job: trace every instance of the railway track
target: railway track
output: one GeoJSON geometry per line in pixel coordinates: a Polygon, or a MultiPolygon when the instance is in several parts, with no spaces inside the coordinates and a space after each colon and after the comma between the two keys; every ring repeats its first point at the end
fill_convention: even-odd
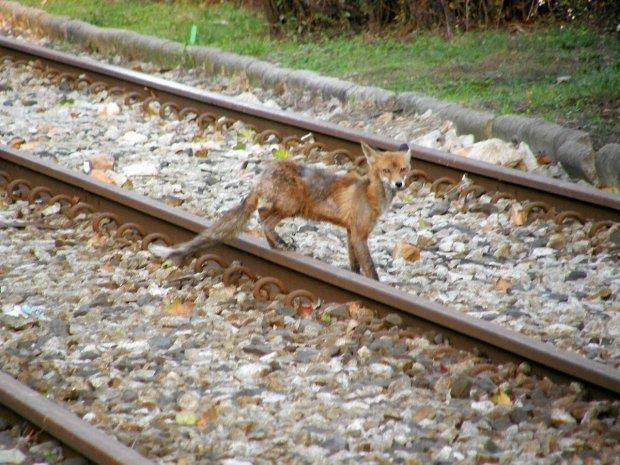
{"type": "MultiPolygon", "coordinates": [[[[3,310],[20,301],[20,316],[0,318],[3,368],[52,399],[61,400],[75,414],[158,463],[286,463],[299,461],[300,455],[315,463],[354,463],[383,461],[464,460],[468,462],[557,463],[586,459],[594,463],[612,463],[618,451],[617,394],[577,383],[557,383],[531,373],[531,364],[491,361],[478,342],[479,352],[457,350],[460,343],[445,327],[413,326],[393,312],[383,317],[360,303],[309,305],[318,295],[289,285],[288,273],[280,282],[272,277],[254,278],[261,263],[246,268],[226,260],[226,245],[183,268],[163,268],[143,247],[163,236],[148,234],[147,218],[152,217],[152,228],[168,223],[170,233],[190,230],[177,224],[184,216],[187,224],[204,225],[198,218],[177,211],[167,220],[151,214],[162,205],[48,164],[49,176],[36,160],[4,153],[14,166],[5,163],[0,198],[0,248],[7,253],[2,270],[3,310]],[[613,400],[592,399],[597,393],[613,400]]],[[[99,452],[89,456],[83,445],[74,444],[93,428],[1,375],[0,401],[25,416],[40,415],[38,424],[51,430],[57,422],[79,452],[98,463],[146,463],[134,455],[123,462],[114,444],[96,439],[99,452]]]]}
{"type": "MultiPolygon", "coordinates": [[[[358,141],[362,138],[382,149],[395,149],[399,144],[325,123],[301,120],[290,115],[244,105],[231,99],[203,92],[111,66],[84,62],[68,55],[0,38],[1,53],[12,56],[12,60],[35,60],[35,67],[59,84],[66,81],[78,86],[88,86],[93,90],[107,88],[110,94],[124,94],[126,103],[142,100],[143,109],[159,102],[158,111],[162,117],[194,118],[201,125],[214,124],[221,127],[232,125],[235,119],[242,119],[257,131],[259,140],[275,139],[287,146],[301,146],[304,153],[311,154],[316,150],[327,151],[327,158],[336,161],[343,158],[359,166],[358,141]],[[314,142],[304,145],[302,138],[310,130],[314,135],[314,142]]],[[[426,325],[440,324],[451,331],[449,338],[457,343],[481,345],[489,353],[504,358],[525,357],[544,369],[552,369],[558,374],[564,372],[591,384],[617,393],[618,375],[614,370],[571,354],[567,354],[484,322],[455,315],[445,307],[412,297],[387,286],[372,285],[346,272],[327,269],[315,261],[285,255],[265,249],[256,241],[241,239],[218,251],[228,262],[239,259],[262,275],[274,275],[294,287],[312,289],[316,295],[339,301],[362,299],[376,308],[386,311],[396,308],[417,319],[417,324],[426,325]],[[298,272],[294,275],[280,266],[285,266],[298,272]],[[238,248],[245,252],[239,256],[238,248]]],[[[413,177],[430,182],[432,191],[441,192],[446,187],[457,186],[456,177],[466,173],[475,183],[460,189],[459,196],[467,199],[498,188],[502,190],[492,201],[504,197],[529,200],[525,207],[526,213],[533,214],[539,210],[555,219],[559,226],[574,221],[586,223],[591,233],[595,234],[617,222],[620,203],[618,197],[592,189],[530,176],[421,148],[413,148],[419,169],[413,177]]],[[[61,175],[52,174],[56,168],[21,158],[15,151],[5,150],[2,163],[26,164],[28,169],[6,165],[9,176],[35,176],[36,182],[46,185],[50,182],[61,191],[77,192],[74,183],[87,183],[87,190],[78,189],[83,200],[115,210],[122,204],[133,205],[133,209],[122,213],[122,220],[135,222],[131,217],[140,211],[146,229],[166,233],[177,242],[202,229],[205,224],[196,218],[142,198],[123,196],[128,194],[113,190],[104,194],[115,199],[112,203],[95,197],[103,187],[87,178],[73,178],[66,172],[61,175]],[[42,174],[71,181],[63,183],[44,178],[42,174]],[[158,215],[163,215],[164,220],[154,219],[158,215]]],[[[17,183],[14,187],[25,190],[24,185],[17,183]]]]}
{"type": "MultiPolygon", "coordinates": [[[[131,449],[82,420],[72,413],[0,370],[0,417],[6,424],[3,430],[11,425],[21,430],[23,437],[17,439],[17,446],[29,445],[45,443],[39,453],[45,457],[47,463],[62,463],[62,460],[79,457],[99,465],[152,465],[153,463],[131,449]],[[60,446],[57,451],[56,442],[60,446]]],[[[25,460],[31,460],[37,457],[15,455],[19,449],[15,446],[12,459],[7,456],[3,456],[4,463],[21,463],[25,460]]]]}
{"type": "MultiPolygon", "coordinates": [[[[294,290],[301,289],[299,296],[309,295],[314,300],[319,296],[327,301],[344,302],[359,300],[384,314],[397,310],[403,313],[409,322],[423,328],[441,328],[455,347],[464,348],[476,347],[494,359],[515,361],[525,359],[546,374],[564,375],[581,380],[593,388],[617,394],[620,390],[620,372],[568,352],[562,352],[550,346],[484,321],[457,314],[444,307],[404,293],[384,284],[376,283],[349,272],[333,268],[306,257],[288,254],[269,249],[256,239],[241,237],[226,245],[215,247],[210,255],[199,261],[198,267],[212,260],[224,267],[235,261],[243,263],[244,268],[232,267],[225,276],[226,282],[240,272],[255,280],[259,276],[276,278],[276,281],[261,278],[261,284],[294,290]]],[[[1,149],[0,169],[11,198],[29,199],[34,202],[44,199],[67,202],[71,207],[66,211],[70,217],[82,212],[99,213],[93,223],[97,230],[103,220],[111,220],[117,225],[117,235],[138,234],[145,250],[153,240],[162,240],[167,243],[185,240],[206,227],[207,223],[194,215],[183,212],[157,201],[99,182],[88,177],[16,152],[5,147],[1,149]]],[[[297,297],[294,292],[288,300],[297,297]]]]}
{"type": "MultiPolygon", "coordinates": [[[[88,61],[67,54],[0,36],[0,55],[16,60],[35,61],[37,67],[57,83],[68,81],[97,90],[107,89],[111,94],[123,95],[127,103],[141,102],[144,107],[157,103],[160,116],[166,117],[195,119],[200,126],[218,121],[219,126],[229,126],[236,121],[242,121],[259,132],[259,141],[274,137],[286,146],[302,143],[301,138],[310,132],[314,135],[313,143],[303,148],[307,154],[316,149],[328,150],[333,160],[347,159],[358,165],[365,163],[358,143],[361,139],[382,150],[398,150],[403,143],[321,121],[298,117],[293,114],[247,104],[236,99],[205,91],[198,92],[193,88],[115,66],[88,61]]],[[[561,223],[570,219],[619,222],[620,218],[620,198],[615,195],[581,185],[559,181],[510,169],[495,166],[428,148],[412,146],[416,170],[411,177],[433,183],[433,190],[455,186],[465,173],[471,180],[471,190],[464,195],[479,196],[485,192],[530,203],[530,208],[553,214],[557,222],[561,223]]]]}

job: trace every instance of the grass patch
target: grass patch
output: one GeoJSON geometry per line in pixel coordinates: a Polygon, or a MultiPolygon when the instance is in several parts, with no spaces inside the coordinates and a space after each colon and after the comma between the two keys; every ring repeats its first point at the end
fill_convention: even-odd
{"type": "MultiPolygon", "coordinates": [[[[620,43],[615,36],[601,33],[583,26],[540,25],[528,32],[513,34],[505,30],[477,31],[459,35],[450,40],[428,33],[405,37],[357,35],[322,38],[306,41],[293,36],[278,42],[270,38],[265,20],[260,14],[227,3],[201,7],[194,2],[147,2],[139,0],[50,0],[43,8],[51,13],[71,16],[99,26],[123,28],[186,43],[193,23],[198,27],[198,44],[218,47],[224,50],[256,56],[288,67],[308,69],[366,84],[377,85],[396,91],[415,90],[480,109],[487,109],[500,113],[520,113],[542,117],[566,125],[590,131],[598,144],[620,140],[620,43]],[[561,76],[570,76],[566,81],[558,82],[561,76]]],[[[41,0],[21,0],[22,5],[40,6],[41,0]]]]}

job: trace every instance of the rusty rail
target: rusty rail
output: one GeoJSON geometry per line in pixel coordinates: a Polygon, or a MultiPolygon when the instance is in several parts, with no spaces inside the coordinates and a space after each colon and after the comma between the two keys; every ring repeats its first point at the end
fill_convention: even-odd
{"type": "Polygon", "coordinates": [[[0,403],[10,411],[40,428],[69,448],[99,465],[154,465],[154,463],[81,419],[58,404],[44,397],[0,370],[0,403]]]}
{"type": "MultiPolygon", "coordinates": [[[[180,117],[194,112],[198,122],[203,115],[212,120],[223,117],[219,124],[229,124],[234,120],[241,120],[259,130],[264,137],[275,133],[282,142],[289,138],[298,138],[309,132],[313,133],[318,144],[334,153],[334,157],[344,155],[352,159],[362,160],[359,141],[363,140],[383,150],[398,150],[402,143],[388,138],[338,126],[327,122],[300,117],[290,113],[259,107],[208,91],[199,91],[194,88],[123,68],[80,58],[64,53],[6,38],[0,37],[0,56],[7,55],[23,60],[36,60],[43,68],[48,67],[51,75],[61,78],[86,79],[90,85],[125,94],[127,98],[160,103],[160,115],[170,111],[180,117]]],[[[620,196],[607,193],[594,188],[556,180],[541,176],[501,167],[419,146],[413,146],[414,166],[429,181],[454,183],[466,173],[473,182],[486,192],[496,192],[505,197],[510,197],[520,201],[542,202],[550,208],[595,221],[620,221],[620,196]]]]}
{"type": "MultiPolygon", "coordinates": [[[[556,378],[580,380],[594,391],[607,396],[620,394],[620,371],[513,332],[498,325],[471,317],[353,273],[296,253],[285,253],[266,247],[261,241],[244,235],[210,249],[211,257],[204,258],[224,265],[238,260],[244,267],[230,267],[225,272],[231,280],[243,273],[253,280],[257,277],[273,277],[277,280],[259,280],[254,289],[255,297],[266,291],[267,284],[281,287],[277,281],[285,282],[290,289],[301,289],[290,293],[288,299],[317,297],[332,302],[344,302],[358,300],[382,314],[399,311],[407,323],[423,330],[439,328],[455,347],[470,350],[474,347],[482,353],[498,361],[530,361],[535,372],[556,378]]],[[[189,239],[209,225],[204,219],[171,207],[161,202],[105,184],[90,177],[16,151],[0,145],[0,181],[12,197],[35,201],[45,195],[49,201],[63,201],[73,205],[66,210],[70,217],[80,212],[95,213],[92,226],[97,230],[104,218],[117,224],[117,235],[132,230],[137,232],[145,249],[150,241],[164,238],[168,242],[177,242],[189,239]]]]}

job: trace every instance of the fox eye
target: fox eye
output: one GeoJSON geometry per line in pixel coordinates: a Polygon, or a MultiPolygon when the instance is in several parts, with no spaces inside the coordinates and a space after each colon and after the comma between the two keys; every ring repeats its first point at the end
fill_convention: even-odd
{"type": "Polygon", "coordinates": [[[390,170],[388,169],[384,169],[382,170],[383,174],[389,174],[390,172],[390,170]]]}
{"type": "Polygon", "coordinates": [[[405,173],[407,170],[407,168],[401,168],[400,171],[401,173],[405,173]]]}

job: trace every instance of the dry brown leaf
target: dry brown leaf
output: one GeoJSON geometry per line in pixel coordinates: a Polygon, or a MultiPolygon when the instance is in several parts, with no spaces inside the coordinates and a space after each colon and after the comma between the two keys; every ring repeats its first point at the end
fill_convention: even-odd
{"type": "Polygon", "coordinates": [[[237,402],[242,406],[251,405],[257,405],[260,403],[260,399],[258,397],[254,396],[241,396],[237,398],[237,402]]]}
{"type": "Polygon", "coordinates": [[[488,223],[482,227],[482,231],[485,233],[488,233],[493,231],[494,230],[494,226],[492,224],[488,223]]]}
{"type": "Polygon", "coordinates": [[[95,247],[101,247],[105,246],[107,242],[107,238],[104,236],[98,233],[97,233],[91,237],[88,242],[91,245],[95,247]]]}
{"type": "Polygon", "coordinates": [[[605,300],[609,298],[612,294],[612,293],[611,289],[607,288],[603,288],[592,294],[591,294],[586,298],[589,300],[595,300],[600,299],[605,300]]]}
{"type": "Polygon", "coordinates": [[[349,314],[352,319],[356,319],[357,316],[359,312],[362,307],[362,303],[359,301],[351,301],[353,302],[349,302],[345,305],[347,305],[349,314]]]}
{"type": "Polygon", "coordinates": [[[166,313],[177,316],[187,316],[191,315],[193,308],[193,302],[189,301],[183,301],[178,298],[176,298],[171,301],[163,303],[163,309],[166,313]]]}
{"type": "Polygon", "coordinates": [[[96,170],[101,170],[112,169],[114,164],[114,158],[106,154],[102,154],[91,157],[89,161],[90,161],[91,169],[96,170]]]}
{"type": "Polygon", "coordinates": [[[536,159],[539,165],[548,165],[552,163],[553,162],[552,158],[545,154],[540,153],[536,155],[536,159]]]}
{"type": "Polygon", "coordinates": [[[502,277],[500,277],[496,279],[495,284],[495,289],[497,290],[505,293],[507,290],[511,288],[512,284],[510,280],[502,277]]]}
{"type": "Polygon", "coordinates": [[[92,177],[100,181],[105,182],[105,183],[114,185],[115,184],[112,178],[108,175],[104,171],[96,169],[93,169],[90,174],[92,177]]]}
{"type": "Polygon", "coordinates": [[[14,137],[14,138],[10,140],[8,145],[12,148],[15,149],[19,149],[25,142],[25,140],[23,138],[19,137],[14,137]]]}
{"type": "Polygon", "coordinates": [[[301,303],[297,305],[296,310],[297,314],[301,316],[306,317],[310,316],[313,312],[313,308],[311,304],[305,303],[301,303]]]}
{"type": "Polygon", "coordinates": [[[205,147],[201,147],[194,152],[194,156],[199,158],[203,158],[207,156],[208,154],[208,148],[205,147]]]}
{"type": "Polygon", "coordinates": [[[393,258],[404,258],[405,260],[413,262],[419,260],[421,255],[420,253],[420,249],[416,246],[406,242],[400,242],[394,247],[392,255],[393,255],[393,258]]]}
{"type": "Polygon", "coordinates": [[[219,412],[217,406],[212,406],[207,410],[202,413],[195,426],[201,427],[205,426],[207,423],[215,421],[219,418],[219,412]]]}
{"type": "Polygon", "coordinates": [[[527,213],[521,206],[517,204],[512,204],[510,211],[510,218],[513,224],[520,226],[526,223],[527,217],[527,213]]]}

